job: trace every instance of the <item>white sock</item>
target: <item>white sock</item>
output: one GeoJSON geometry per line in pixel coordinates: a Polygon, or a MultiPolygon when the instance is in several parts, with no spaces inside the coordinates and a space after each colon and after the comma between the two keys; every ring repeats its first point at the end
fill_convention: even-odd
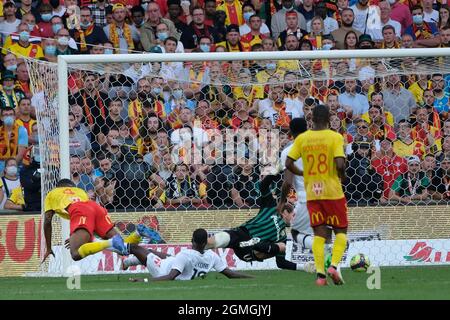
{"type": "Polygon", "coordinates": [[[300,244],[305,248],[308,249],[312,249],[313,237],[312,235],[299,233],[297,236],[296,242],[300,244]]]}
{"type": "Polygon", "coordinates": [[[134,266],[141,265],[141,263],[137,257],[133,256],[129,256],[123,260],[123,264],[125,268],[127,268],[131,266],[134,266]]]}
{"type": "Polygon", "coordinates": [[[296,270],[300,271],[304,271],[304,264],[296,264],[296,270]]]}

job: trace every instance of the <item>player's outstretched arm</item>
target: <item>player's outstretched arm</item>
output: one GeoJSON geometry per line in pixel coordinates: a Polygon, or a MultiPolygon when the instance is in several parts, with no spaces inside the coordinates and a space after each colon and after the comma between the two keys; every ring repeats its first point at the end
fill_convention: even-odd
{"type": "MultiPolygon", "coordinates": [[[[169,274],[163,276],[152,278],[150,278],[150,281],[160,281],[175,280],[176,277],[181,273],[180,271],[175,269],[171,269],[171,270],[169,273],[169,274]]],[[[147,278],[129,278],[129,281],[132,282],[149,282],[149,279],[147,278]]]]}
{"type": "Polygon", "coordinates": [[[171,269],[171,270],[168,275],[152,278],[151,281],[160,281],[175,280],[176,277],[182,273],[179,270],[175,269],[171,269]]]}
{"type": "Polygon", "coordinates": [[[55,256],[53,252],[51,247],[52,231],[52,220],[54,213],[54,211],[47,211],[45,212],[44,221],[44,233],[46,245],[46,250],[41,262],[42,264],[46,259],[51,253],[54,257],[55,256]]]}
{"type": "Polygon", "coordinates": [[[286,167],[286,169],[290,170],[293,174],[301,176],[303,176],[303,171],[298,168],[295,164],[295,162],[292,158],[288,157],[287,157],[285,165],[286,167]]]}
{"type": "Polygon", "coordinates": [[[225,268],[221,273],[225,275],[228,278],[254,278],[254,276],[233,271],[228,268],[225,268]]]}

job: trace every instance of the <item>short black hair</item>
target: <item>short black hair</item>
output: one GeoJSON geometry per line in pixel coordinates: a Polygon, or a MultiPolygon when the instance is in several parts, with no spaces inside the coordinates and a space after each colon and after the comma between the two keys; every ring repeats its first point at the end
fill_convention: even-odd
{"type": "Polygon", "coordinates": [[[295,137],[304,132],[307,131],[307,121],[303,117],[301,118],[295,118],[290,121],[289,127],[291,134],[295,137]]]}
{"type": "Polygon", "coordinates": [[[318,123],[322,124],[330,122],[329,121],[330,115],[329,111],[329,107],[325,105],[321,104],[319,104],[314,108],[312,113],[313,121],[314,123],[318,123]]]}
{"type": "Polygon", "coordinates": [[[62,179],[58,181],[56,187],[76,187],[75,183],[72,180],[68,179],[62,179]]]}
{"type": "Polygon", "coordinates": [[[192,237],[192,242],[198,245],[202,245],[203,246],[207,244],[208,234],[206,230],[201,228],[194,230],[192,237]]]}
{"type": "Polygon", "coordinates": [[[130,14],[137,13],[143,13],[141,14],[145,15],[145,10],[141,7],[143,6],[133,6],[130,11],[132,13],[130,14]]]}

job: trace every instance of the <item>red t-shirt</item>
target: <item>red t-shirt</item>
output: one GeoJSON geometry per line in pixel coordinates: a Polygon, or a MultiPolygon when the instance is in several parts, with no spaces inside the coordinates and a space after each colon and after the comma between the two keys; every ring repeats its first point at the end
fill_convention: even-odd
{"type": "Polygon", "coordinates": [[[382,176],[384,181],[384,192],[383,194],[385,198],[388,198],[390,190],[395,180],[399,175],[405,173],[408,169],[407,164],[407,160],[394,154],[392,158],[385,156],[381,158],[375,159],[372,161],[372,165],[376,172],[382,176]]]}

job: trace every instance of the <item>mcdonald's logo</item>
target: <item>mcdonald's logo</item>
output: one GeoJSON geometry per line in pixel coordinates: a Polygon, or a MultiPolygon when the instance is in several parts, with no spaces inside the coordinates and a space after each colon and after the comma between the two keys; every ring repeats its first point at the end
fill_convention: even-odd
{"type": "Polygon", "coordinates": [[[335,226],[339,225],[339,219],[336,215],[332,215],[332,216],[327,217],[327,225],[330,225],[335,226]]]}
{"type": "Polygon", "coordinates": [[[319,211],[320,212],[313,212],[311,215],[311,224],[314,225],[317,223],[319,223],[319,224],[324,222],[324,218],[323,214],[319,211]]]}
{"type": "Polygon", "coordinates": [[[87,218],[85,216],[81,216],[79,222],[80,226],[82,224],[86,224],[86,222],[87,218]]]}

